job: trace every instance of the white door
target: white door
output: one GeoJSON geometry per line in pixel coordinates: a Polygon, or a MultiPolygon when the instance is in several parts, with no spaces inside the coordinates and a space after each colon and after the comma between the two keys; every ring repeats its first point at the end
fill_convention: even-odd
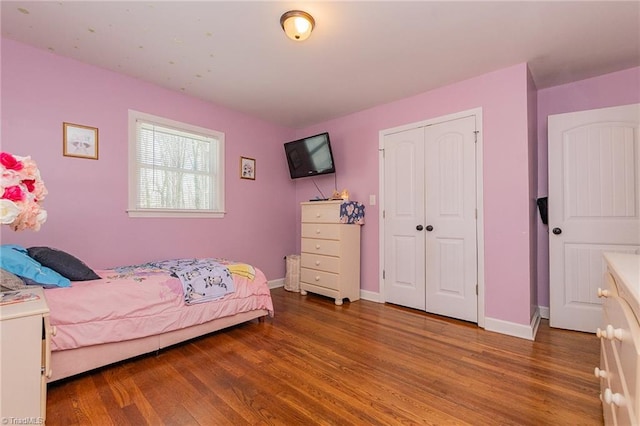
{"type": "Polygon", "coordinates": [[[601,302],[597,296],[597,289],[604,287],[603,277],[605,270],[602,252],[640,252],[640,147],[639,143],[640,105],[633,105],[555,115],[548,118],[549,145],[549,198],[550,326],[593,333],[601,323],[601,302]]]}
{"type": "Polygon", "coordinates": [[[385,136],[384,147],[385,204],[384,208],[385,232],[384,263],[385,291],[385,301],[425,311],[425,232],[417,230],[418,225],[424,228],[425,206],[424,158],[425,154],[424,127],[421,127],[385,136]]]}
{"type": "Polygon", "coordinates": [[[426,263],[426,311],[477,323],[477,270],[475,164],[475,117],[469,117],[447,122],[425,128],[426,154],[426,244],[427,248],[426,263]]]}
{"type": "Polygon", "coordinates": [[[477,323],[477,274],[475,138],[475,116],[463,118],[386,135],[384,139],[384,185],[385,203],[384,208],[385,234],[384,261],[385,301],[477,323]]]}

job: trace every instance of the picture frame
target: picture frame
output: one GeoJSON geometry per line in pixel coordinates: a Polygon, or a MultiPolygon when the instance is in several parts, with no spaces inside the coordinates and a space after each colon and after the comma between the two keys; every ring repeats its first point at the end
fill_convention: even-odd
{"type": "Polygon", "coordinates": [[[63,122],[63,156],[74,157],[98,160],[98,128],[73,123],[63,122]]]}
{"type": "Polygon", "coordinates": [[[240,175],[241,179],[255,180],[256,172],[256,160],[252,158],[244,157],[240,157],[240,175]]]}

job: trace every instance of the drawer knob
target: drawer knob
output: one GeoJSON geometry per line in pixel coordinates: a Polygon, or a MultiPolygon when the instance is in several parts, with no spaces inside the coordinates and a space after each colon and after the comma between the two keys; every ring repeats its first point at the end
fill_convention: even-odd
{"type": "Polygon", "coordinates": [[[318,260],[316,260],[315,265],[318,266],[319,266],[321,262],[318,260]]]}
{"type": "Polygon", "coordinates": [[[316,217],[319,218],[321,217],[321,215],[318,211],[318,213],[316,213],[316,217]]]}
{"type": "Polygon", "coordinates": [[[316,244],[315,248],[318,249],[320,249],[320,244],[316,244]]]}
{"type": "Polygon", "coordinates": [[[57,334],[57,328],[56,326],[52,326],[51,329],[51,336],[56,336],[57,334]]]}
{"type": "Polygon", "coordinates": [[[608,404],[613,404],[617,406],[622,406],[625,404],[625,400],[624,396],[619,393],[616,393],[612,392],[610,388],[606,388],[604,394],[604,401],[608,404]]]}
{"type": "Polygon", "coordinates": [[[597,327],[596,334],[597,338],[605,338],[609,340],[613,340],[616,339],[621,341],[623,340],[624,330],[620,328],[614,328],[610,323],[604,330],[597,327]]]}
{"type": "Polygon", "coordinates": [[[606,289],[604,289],[598,288],[597,295],[598,293],[598,297],[603,298],[603,297],[606,298],[610,296],[610,291],[606,289]]]}
{"type": "Polygon", "coordinates": [[[316,234],[320,234],[321,232],[321,230],[320,229],[316,229],[316,234]]]}
{"type": "Polygon", "coordinates": [[[612,340],[616,339],[622,341],[623,337],[623,329],[619,328],[615,328],[610,324],[608,324],[606,330],[606,338],[610,340],[612,340]]]}
{"type": "Polygon", "coordinates": [[[315,281],[320,281],[320,276],[316,276],[315,279],[315,281]]]}
{"type": "Polygon", "coordinates": [[[598,378],[607,378],[608,375],[607,374],[606,370],[603,370],[598,367],[595,367],[594,372],[595,377],[598,378]]]}

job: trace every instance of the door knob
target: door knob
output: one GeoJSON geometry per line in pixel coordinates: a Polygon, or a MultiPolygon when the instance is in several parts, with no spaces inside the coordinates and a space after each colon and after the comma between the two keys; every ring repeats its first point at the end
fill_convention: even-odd
{"type": "Polygon", "coordinates": [[[561,229],[556,227],[557,228],[553,228],[552,233],[556,235],[560,235],[562,232],[562,230],[561,229]]]}
{"type": "Polygon", "coordinates": [[[417,225],[416,228],[416,230],[421,231],[423,230],[423,226],[421,225],[417,225]]]}
{"type": "Polygon", "coordinates": [[[434,229],[432,225],[428,225],[426,228],[427,231],[432,231],[434,229]]]}

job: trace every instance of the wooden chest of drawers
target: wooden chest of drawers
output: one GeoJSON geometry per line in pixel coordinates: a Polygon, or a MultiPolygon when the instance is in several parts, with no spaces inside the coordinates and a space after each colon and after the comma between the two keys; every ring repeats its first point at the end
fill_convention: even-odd
{"type": "Polygon", "coordinates": [[[310,292],[334,298],[336,305],[342,305],[343,299],[347,298],[352,302],[360,299],[360,225],[340,223],[340,201],[301,203],[302,213],[302,225],[300,290],[303,295],[310,292]]]}
{"type": "Polygon", "coordinates": [[[640,312],[638,293],[640,289],[640,256],[631,254],[617,253],[607,253],[605,257],[607,264],[606,280],[607,288],[598,290],[598,295],[605,299],[603,305],[603,320],[602,327],[597,329],[597,335],[600,339],[601,351],[600,366],[595,369],[595,374],[600,381],[604,420],[606,425],[637,425],[639,421],[640,401],[640,327],[638,319],[640,312]]]}

